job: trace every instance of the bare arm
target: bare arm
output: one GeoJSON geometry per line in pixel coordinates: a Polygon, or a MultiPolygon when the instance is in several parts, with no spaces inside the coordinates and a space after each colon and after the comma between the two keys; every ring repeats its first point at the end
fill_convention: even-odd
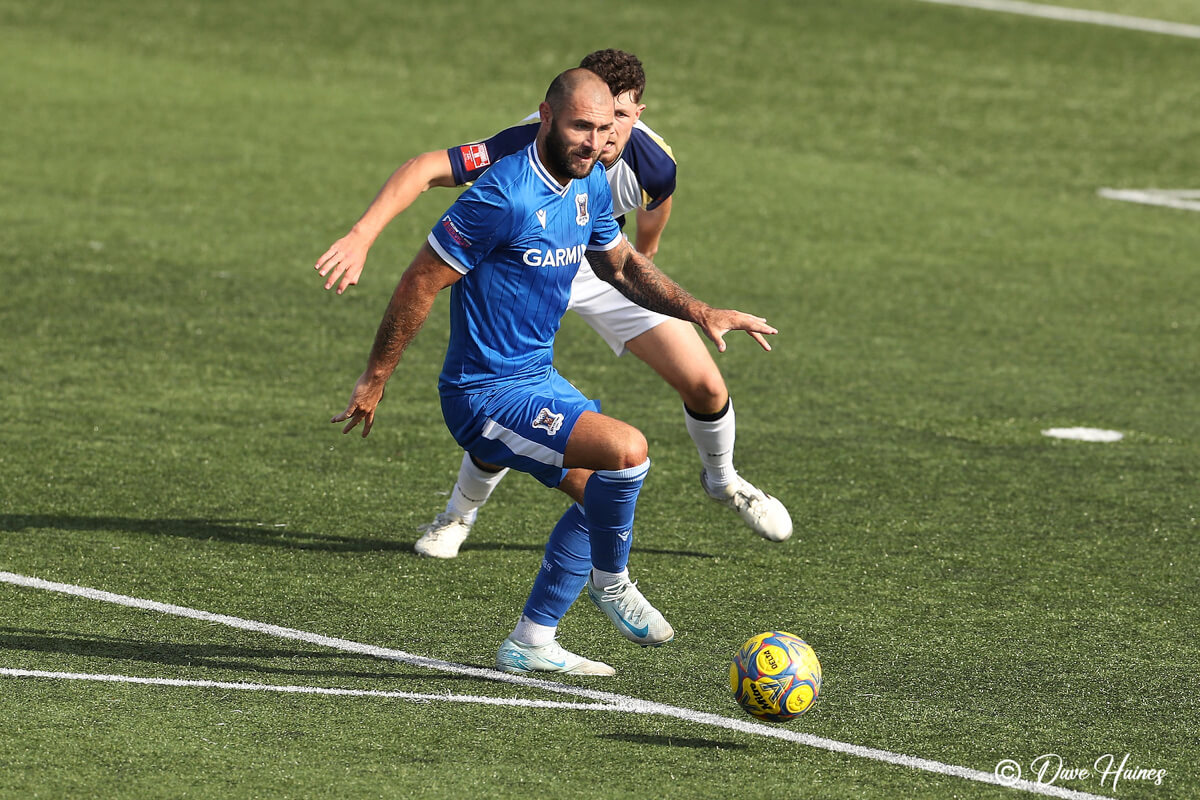
{"type": "Polygon", "coordinates": [[[365,264],[367,253],[377,237],[389,222],[409,207],[421,193],[434,186],[451,187],[455,185],[449,157],[444,149],[425,153],[408,160],[392,174],[359,220],[347,234],[335,242],[316,262],[315,268],[323,278],[327,276],[325,289],[331,289],[341,276],[338,295],[357,283],[365,264]]]}
{"type": "Polygon", "coordinates": [[[652,260],[658,252],[660,239],[670,217],[673,197],[669,197],[653,210],[639,208],[636,213],[636,250],[652,260]]]}
{"type": "Polygon", "coordinates": [[[375,411],[382,397],[385,385],[428,315],[438,292],[462,278],[461,274],[449,267],[426,242],[402,276],[377,331],[366,369],[359,378],[354,388],[350,402],[345,411],[331,419],[331,423],[348,422],[342,433],[349,433],[360,421],[364,422],[362,436],[366,437],[371,430],[375,411]]]}
{"type": "Polygon", "coordinates": [[[616,247],[607,251],[588,251],[587,256],[590,265],[597,276],[613,285],[630,300],[647,309],[696,323],[723,353],[726,348],[722,335],[732,330],[746,330],[766,351],[771,349],[762,334],[776,334],[777,330],[766,323],[765,319],[733,310],[714,308],[695,298],[665,274],[649,259],[635,250],[622,238],[616,247]]]}

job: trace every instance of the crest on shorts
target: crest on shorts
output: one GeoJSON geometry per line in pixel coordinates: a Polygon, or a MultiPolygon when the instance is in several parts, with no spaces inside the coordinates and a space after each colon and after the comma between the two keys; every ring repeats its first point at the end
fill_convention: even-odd
{"type": "Polygon", "coordinates": [[[532,423],[532,427],[546,430],[550,436],[554,436],[560,429],[564,420],[564,415],[552,413],[548,408],[542,408],[532,423]]]}
{"type": "Polygon", "coordinates": [[[590,218],[588,210],[588,196],[586,193],[576,194],[575,199],[577,214],[576,221],[578,225],[586,225],[590,218]]]}

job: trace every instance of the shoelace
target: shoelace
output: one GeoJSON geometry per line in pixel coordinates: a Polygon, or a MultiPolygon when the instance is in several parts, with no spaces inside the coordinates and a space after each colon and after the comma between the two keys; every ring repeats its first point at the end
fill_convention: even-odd
{"type": "Polygon", "coordinates": [[[431,523],[420,526],[418,530],[423,532],[432,534],[433,538],[439,538],[446,528],[453,523],[460,521],[445,512],[439,512],[431,523]]]}
{"type": "Polygon", "coordinates": [[[649,605],[641,594],[636,588],[636,582],[626,582],[608,587],[603,590],[604,594],[611,598],[619,612],[623,614],[629,614],[633,622],[638,623],[647,612],[645,608],[649,605]]]}
{"type": "Polygon", "coordinates": [[[762,499],[759,495],[748,492],[741,488],[738,488],[733,495],[732,500],[735,508],[740,511],[744,509],[749,509],[752,514],[757,518],[761,518],[766,510],[763,506],[762,499]]]}

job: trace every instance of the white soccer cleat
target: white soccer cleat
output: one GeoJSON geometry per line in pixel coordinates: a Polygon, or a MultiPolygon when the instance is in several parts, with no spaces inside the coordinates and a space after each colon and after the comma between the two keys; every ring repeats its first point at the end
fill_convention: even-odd
{"type": "Polygon", "coordinates": [[[435,517],[434,521],[418,529],[425,532],[414,545],[415,552],[423,556],[436,558],[449,559],[456,557],[462,544],[471,531],[471,524],[452,514],[442,511],[435,517]]]}
{"type": "Polygon", "coordinates": [[[595,605],[610,618],[621,634],[634,643],[645,646],[657,646],[671,641],[674,635],[673,629],[660,612],[651,605],[637,588],[635,583],[627,579],[601,590],[595,587],[589,574],[587,585],[588,596],[595,605]]]}
{"type": "Polygon", "coordinates": [[[565,674],[609,676],[615,675],[615,669],[605,663],[589,660],[563,649],[555,640],[543,645],[535,646],[517,642],[509,637],[501,644],[496,657],[496,669],[509,673],[526,674],[533,672],[545,672],[565,674]]]}
{"type": "Polygon", "coordinates": [[[760,490],[739,476],[721,491],[710,490],[706,472],[702,470],[700,476],[701,483],[705,492],[711,499],[737,511],[745,523],[760,536],[770,541],[780,542],[789,538],[793,531],[793,523],[787,510],[780,500],[760,490]]]}

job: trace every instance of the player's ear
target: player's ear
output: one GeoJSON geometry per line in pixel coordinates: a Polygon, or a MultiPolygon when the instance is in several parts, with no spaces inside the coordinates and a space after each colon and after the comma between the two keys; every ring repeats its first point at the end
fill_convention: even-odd
{"type": "Polygon", "coordinates": [[[541,123],[548,124],[553,120],[553,113],[548,103],[544,101],[539,104],[539,116],[541,123]]]}
{"type": "Polygon", "coordinates": [[[638,104],[636,108],[635,121],[641,118],[640,117],[646,108],[646,104],[638,104]]]}

